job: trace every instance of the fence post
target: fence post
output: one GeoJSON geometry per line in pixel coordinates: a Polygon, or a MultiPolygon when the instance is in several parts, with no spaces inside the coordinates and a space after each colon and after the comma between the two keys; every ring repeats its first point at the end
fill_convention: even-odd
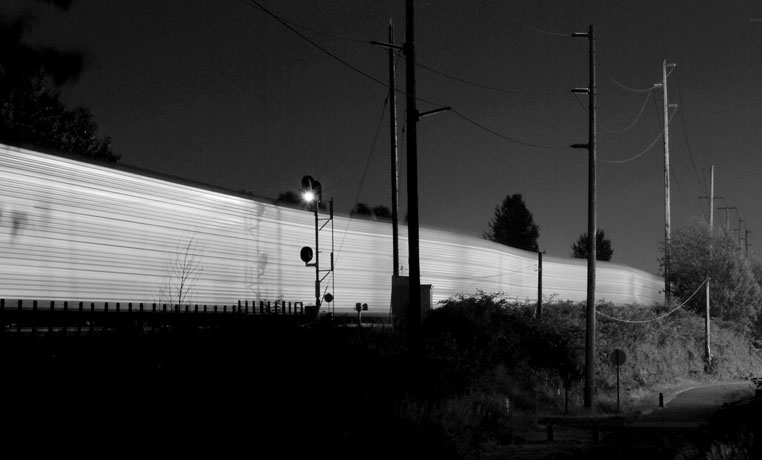
{"type": "Polygon", "coordinates": [[[94,331],[94,325],[95,309],[94,302],[91,302],[90,307],[90,314],[89,331],[89,335],[92,336],[94,331]]]}
{"type": "Polygon", "coordinates": [[[33,305],[32,312],[33,310],[32,318],[33,318],[32,322],[31,331],[34,336],[36,334],[37,310],[37,301],[35,300],[33,301],[33,305]]]}
{"type": "Polygon", "coordinates": [[[48,330],[47,332],[48,336],[52,335],[53,331],[53,325],[54,307],[55,301],[51,301],[50,304],[49,314],[48,321],[48,330]]]}
{"type": "Polygon", "coordinates": [[[21,330],[22,309],[22,301],[20,298],[18,301],[18,310],[17,329],[17,334],[20,334],[21,330]]]}
{"type": "Polygon", "coordinates": [[[79,302],[78,303],[77,324],[77,336],[81,335],[81,330],[83,314],[83,302],[81,301],[79,302]]]}

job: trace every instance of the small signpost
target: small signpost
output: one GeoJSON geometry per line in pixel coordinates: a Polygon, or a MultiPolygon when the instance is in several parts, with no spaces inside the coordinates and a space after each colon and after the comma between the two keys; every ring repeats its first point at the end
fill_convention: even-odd
{"type": "Polygon", "coordinates": [[[617,413],[621,412],[620,411],[620,366],[626,362],[626,355],[624,351],[620,349],[616,349],[610,353],[609,358],[612,364],[616,366],[617,384],[617,413]]]}

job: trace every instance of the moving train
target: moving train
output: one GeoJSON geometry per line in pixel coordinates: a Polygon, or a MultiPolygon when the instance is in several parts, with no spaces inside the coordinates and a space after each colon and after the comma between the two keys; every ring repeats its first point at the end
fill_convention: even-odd
{"type": "MultiPolygon", "coordinates": [[[[0,298],[66,301],[230,305],[243,301],[322,303],[320,311],[354,314],[357,303],[368,305],[368,313],[386,314],[390,313],[392,272],[392,222],[367,220],[337,213],[332,219],[323,211],[318,212],[322,229],[316,230],[316,217],[312,211],[162,176],[119,165],[106,166],[0,144],[0,298]],[[317,234],[319,245],[319,271],[299,258],[302,247],[314,247],[317,234]],[[322,280],[316,294],[316,275],[322,280]]],[[[541,271],[543,300],[583,301],[586,297],[587,269],[585,260],[544,256],[540,271],[538,254],[512,248],[472,236],[421,227],[419,241],[421,284],[427,287],[432,304],[457,294],[498,293],[521,302],[536,302],[541,271]]],[[[663,278],[627,266],[602,262],[597,265],[596,300],[624,304],[652,304],[663,302],[663,278]]],[[[399,251],[403,277],[407,263],[407,227],[399,225],[399,251]]]]}

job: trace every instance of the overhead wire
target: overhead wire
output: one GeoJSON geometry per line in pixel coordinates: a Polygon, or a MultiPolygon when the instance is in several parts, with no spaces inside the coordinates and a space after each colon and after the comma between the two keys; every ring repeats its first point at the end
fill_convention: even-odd
{"type": "MultiPolygon", "coordinates": [[[[640,89],[630,87],[618,81],[609,74],[603,69],[600,69],[604,76],[608,77],[607,78],[618,86],[628,91],[633,92],[649,92],[656,88],[655,84],[648,88],[644,88],[640,89]]],[[[667,74],[667,78],[674,71],[674,67],[672,67],[667,74]]]]}
{"type": "Polygon", "coordinates": [[[695,163],[687,131],[685,116],[685,106],[682,94],[682,89],[680,79],[680,71],[676,75],[676,78],[678,90],[678,96],[680,107],[682,108],[681,117],[683,132],[690,160],[699,185],[703,187],[704,194],[708,195],[707,191],[708,189],[706,182],[706,178],[698,173],[695,163]]]}
{"type": "Polygon", "coordinates": [[[431,72],[462,83],[485,89],[510,94],[533,94],[544,95],[559,94],[563,92],[539,91],[533,91],[517,89],[509,89],[487,85],[465,79],[449,74],[418,62],[415,65],[431,72]]]}
{"type": "MultiPolygon", "coordinates": [[[[621,129],[613,129],[602,123],[600,123],[602,128],[606,131],[610,133],[616,134],[620,134],[628,131],[639,121],[643,114],[647,105],[651,98],[651,92],[649,92],[646,97],[642,106],[640,110],[636,116],[625,128],[621,129]]],[[[572,93],[576,100],[579,105],[585,113],[588,113],[588,108],[584,105],[580,99],[580,96],[576,93],[572,93]]]]}
{"type": "MultiPolygon", "coordinates": [[[[697,207],[699,211],[703,218],[707,219],[706,211],[701,205],[699,201],[695,200],[688,200],[689,202],[693,202],[697,207]]],[[[658,105],[654,104],[656,113],[656,117],[661,125],[661,114],[658,105]]],[[[699,186],[700,188],[702,184],[697,173],[696,169],[691,156],[691,160],[693,167],[694,172],[699,186]]],[[[680,118],[684,121],[684,107],[680,103],[678,106],[683,108],[680,118]]],[[[708,196],[708,193],[706,193],[706,189],[704,189],[704,194],[708,196]]],[[[674,175],[675,179],[677,176],[675,173],[674,175]]],[[[684,199],[688,199],[684,195],[684,199]]],[[[671,167],[670,170],[674,171],[671,167]]],[[[678,90],[678,95],[680,93],[678,90]]],[[[687,136],[686,141],[687,143],[687,136]]],[[[690,148],[689,153],[690,155],[690,148]]],[[[679,84],[678,87],[679,90],[679,84]]]]}
{"type": "MultiPolygon", "coordinates": [[[[389,89],[388,84],[357,67],[333,53],[303,34],[297,30],[287,21],[266,8],[256,0],[238,0],[243,3],[252,7],[270,16],[304,40],[333,59],[357,73],[389,89]]],[[[525,142],[500,133],[483,125],[459,112],[451,108],[451,111],[463,119],[489,133],[508,141],[530,147],[546,149],[552,149],[563,148],[560,146],[553,146],[534,144],[529,142],[525,142]]],[[[445,108],[447,106],[416,96],[416,100],[433,105],[438,108],[445,108]]],[[[407,96],[406,92],[398,89],[395,91],[401,94],[407,96]]]]}
{"type": "MultiPolygon", "coordinates": [[[[621,164],[628,163],[637,159],[649,151],[663,136],[665,131],[662,129],[658,136],[642,151],[634,156],[624,160],[613,160],[600,159],[598,160],[604,163],[617,164],[621,164]]],[[[673,112],[668,121],[668,124],[674,116],[675,112],[673,112]]]]}
{"type": "Polygon", "coordinates": [[[538,28],[525,23],[518,20],[513,17],[508,15],[501,10],[489,4],[483,0],[476,0],[478,3],[504,17],[510,21],[521,26],[536,32],[547,35],[551,36],[564,37],[568,37],[572,34],[566,33],[562,33],[554,32],[538,28]]]}
{"type": "Polygon", "coordinates": [[[373,81],[383,86],[388,87],[388,84],[352,64],[328,50],[299,31],[287,21],[263,6],[256,0],[238,0],[245,4],[255,8],[271,17],[284,26],[322,52],[348,68],[373,81]]]}
{"type": "MultiPolygon", "coordinates": [[[[360,183],[354,201],[353,208],[358,202],[369,167],[375,151],[376,145],[384,118],[385,118],[387,105],[390,99],[389,94],[392,91],[389,91],[384,101],[381,113],[381,115],[377,124],[371,147],[369,151],[367,160],[360,179],[360,183]]],[[[346,235],[348,234],[348,229],[352,219],[352,213],[350,213],[344,233],[335,257],[334,263],[338,262],[346,235]]]]}
{"type": "Polygon", "coordinates": [[[620,129],[612,129],[602,124],[602,127],[608,132],[617,134],[626,132],[630,130],[640,119],[645,110],[645,108],[649,101],[653,91],[649,91],[647,94],[643,104],[640,110],[636,116],[631,123],[624,128],[620,129]]]}
{"type": "Polygon", "coordinates": [[[567,145],[543,145],[531,143],[516,139],[500,133],[470,118],[456,109],[451,109],[450,111],[460,118],[485,131],[510,142],[530,147],[544,149],[557,149],[570,147],[567,145]]]}
{"type": "MultiPolygon", "coordinates": [[[[368,40],[351,37],[332,33],[317,29],[311,27],[285,18],[281,18],[283,22],[287,23],[293,26],[319,34],[327,37],[345,41],[363,43],[368,43],[368,40]]],[[[265,8],[258,4],[253,4],[246,0],[239,0],[241,3],[265,13],[270,14],[265,8]]]]}
{"type": "Polygon", "coordinates": [[[709,280],[709,277],[703,281],[689,297],[674,309],[662,315],[658,316],[654,318],[643,320],[627,320],[610,316],[598,311],[595,313],[602,317],[619,322],[626,323],[647,323],[659,320],[664,318],[672,314],[686,305],[700,290],[709,280]]]}

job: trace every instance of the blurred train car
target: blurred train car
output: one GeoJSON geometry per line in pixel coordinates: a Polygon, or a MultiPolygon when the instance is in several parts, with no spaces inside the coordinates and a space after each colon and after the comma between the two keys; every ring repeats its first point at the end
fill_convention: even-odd
{"type": "MultiPolygon", "coordinates": [[[[0,298],[68,301],[172,303],[233,305],[240,301],[287,301],[315,304],[315,270],[299,260],[300,248],[315,245],[314,213],[202,185],[197,185],[122,166],[108,167],[13,147],[0,145],[0,280],[0,298]]],[[[536,302],[538,279],[538,255],[481,239],[436,229],[420,228],[421,284],[432,286],[433,303],[453,295],[498,292],[519,301],[536,302]]],[[[370,313],[389,313],[392,275],[392,224],[338,215],[319,232],[321,269],[330,267],[330,251],[334,252],[335,270],[322,281],[322,293],[331,292],[335,301],[322,305],[338,314],[354,312],[355,303],[368,303],[370,313]]],[[[630,267],[609,263],[598,263],[596,299],[619,303],[653,304],[663,301],[663,278],[630,267]]],[[[543,262],[543,295],[544,299],[581,301],[586,298],[586,261],[545,256],[543,262]]],[[[407,227],[400,225],[400,262],[405,276],[407,263],[407,227]]]]}

